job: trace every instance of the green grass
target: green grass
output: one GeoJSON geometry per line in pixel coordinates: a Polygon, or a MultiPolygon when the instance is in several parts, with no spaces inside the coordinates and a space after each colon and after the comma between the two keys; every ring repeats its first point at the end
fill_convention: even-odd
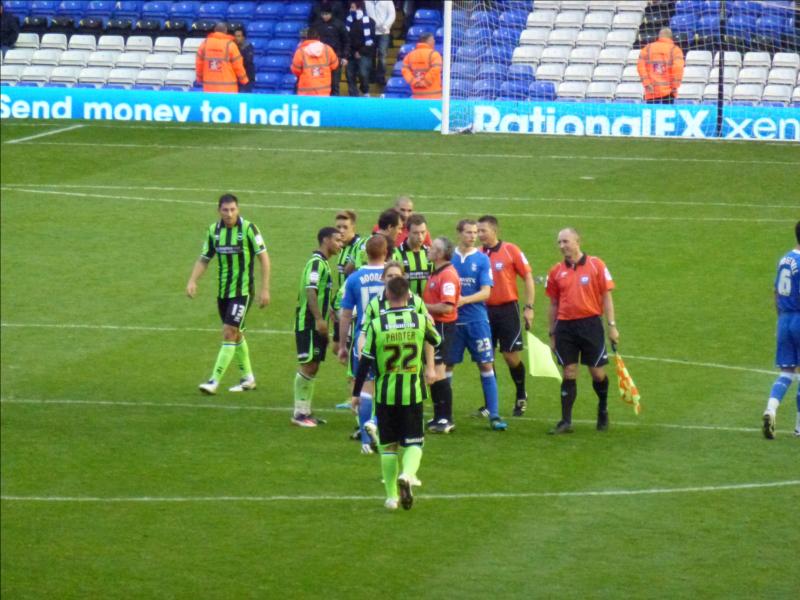
{"type": "MultiPolygon", "coordinates": [[[[797,484],[768,488],[712,489],[800,479],[800,440],[793,438],[794,387],[779,413],[777,441],[767,443],[757,429],[770,385],[774,346],[773,278],[776,260],[794,243],[800,154],[798,145],[498,136],[443,137],[422,133],[87,124],[82,128],[12,145],[8,141],[59,129],[64,123],[2,123],[1,277],[2,347],[2,596],[6,598],[133,598],[618,597],[791,598],[797,593],[797,484]],[[420,476],[424,483],[411,513],[384,511],[378,461],[347,440],[353,417],[330,409],[348,394],[342,367],[330,359],[322,366],[314,404],[331,422],[313,432],[289,427],[295,347],[290,331],[300,273],[319,227],[331,224],[337,208],[356,208],[364,232],[400,193],[412,194],[435,235],[452,235],[459,217],[498,214],[503,238],[521,245],[539,276],[560,259],[554,241],[559,228],[575,225],[584,233],[584,250],[605,259],[617,283],[615,301],[626,361],[643,395],[644,413],[638,418],[614,397],[608,434],[593,431],[594,399],[586,374],[580,374],[576,434],[557,439],[544,434],[559,417],[558,382],[529,378],[530,410],[500,435],[467,415],[482,402],[475,367],[458,366],[455,377],[456,433],[427,439],[420,476]],[[200,297],[190,302],[182,293],[220,192],[238,193],[244,215],[262,227],[273,263],[272,306],[250,313],[248,338],[260,388],[253,393],[202,398],[195,386],[209,375],[219,342],[213,271],[202,280],[200,297]],[[640,494],[587,494],[614,491],[650,491],[640,494]]],[[[535,334],[545,337],[548,302],[537,285],[535,334]]],[[[510,414],[512,387],[506,369],[498,366],[503,413],[510,414]]]]}

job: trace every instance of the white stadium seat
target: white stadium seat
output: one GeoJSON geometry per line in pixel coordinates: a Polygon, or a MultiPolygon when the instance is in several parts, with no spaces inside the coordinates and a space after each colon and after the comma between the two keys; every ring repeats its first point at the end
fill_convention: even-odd
{"type": "Polygon", "coordinates": [[[29,65],[35,52],[38,51],[31,48],[12,48],[5,53],[4,60],[4,65],[29,65]]]}
{"type": "Polygon", "coordinates": [[[551,31],[547,39],[548,45],[559,45],[571,47],[575,45],[578,35],[579,30],[576,28],[556,28],[551,31]]]}
{"type": "MultiPolygon", "coordinates": [[[[718,97],[718,83],[710,83],[705,86],[703,94],[703,100],[717,101],[718,97]]],[[[732,85],[725,84],[723,87],[723,101],[730,102],[732,98],[733,89],[732,85]]]]}
{"type": "Polygon", "coordinates": [[[564,81],[583,81],[588,82],[592,80],[593,70],[592,65],[586,64],[572,64],[567,66],[564,73],[564,81]]]}
{"type": "Polygon", "coordinates": [[[690,100],[696,103],[700,102],[703,96],[703,92],[705,88],[705,84],[701,83],[689,83],[684,80],[678,91],[678,100],[690,100]]]}
{"type": "Polygon", "coordinates": [[[692,50],[685,54],[685,66],[705,66],[709,68],[712,66],[712,53],[709,51],[692,50]]]}
{"type": "Polygon", "coordinates": [[[62,53],[62,50],[50,49],[42,49],[34,51],[31,61],[31,65],[46,65],[55,66],[59,64],[59,59],[62,53]]]}
{"type": "Polygon", "coordinates": [[[743,67],[764,67],[770,69],[772,61],[769,52],[748,52],[744,55],[743,62],[743,67]]]}
{"type": "MultiPolygon", "coordinates": [[[[520,46],[514,49],[512,57],[512,63],[517,64],[527,64],[538,65],[544,46],[520,46]]],[[[191,60],[195,60],[193,56],[191,60]]]]}
{"type": "Polygon", "coordinates": [[[602,29],[584,29],[578,32],[576,40],[576,46],[585,46],[601,48],[605,45],[608,33],[602,29]]]}
{"type": "Polygon", "coordinates": [[[583,11],[563,10],[556,16],[554,28],[582,28],[585,14],[583,11]]]}
{"type": "Polygon", "coordinates": [[[41,37],[39,48],[42,49],[48,49],[67,50],[68,46],[67,38],[65,34],[55,33],[46,33],[41,37]]]}
{"type": "Polygon", "coordinates": [[[140,71],[139,69],[133,68],[115,68],[110,71],[107,80],[107,84],[115,84],[128,86],[132,86],[135,82],[140,71]]]}
{"type": "Polygon", "coordinates": [[[26,48],[39,49],[39,37],[36,33],[23,32],[19,34],[16,43],[14,44],[14,48],[26,48]]]}
{"type": "Polygon", "coordinates": [[[636,100],[641,101],[643,98],[643,89],[641,83],[627,82],[622,82],[616,86],[615,99],[636,100]]]}
{"type": "Polygon", "coordinates": [[[542,28],[551,29],[555,21],[558,11],[540,10],[537,6],[528,16],[526,24],[526,28],[534,28],[538,27],[542,28]]]}
{"type": "Polygon", "coordinates": [[[546,43],[551,30],[546,28],[537,27],[535,28],[530,28],[526,29],[521,32],[519,41],[520,45],[543,45],[546,43]]]}
{"type": "Polygon", "coordinates": [[[176,56],[172,64],[172,69],[187,70],[195,71],[195,57],[191,55],[185,55],[181,54],[181,55],[176,56]]]}
{"type": "Polygon", "coordinates": [[[615,0],[590,0],[588,7],[588,11],[601,11],[614,13],[617,9],[618,2],[615,0]]]}
{"type": "Polygon", "coordinates": [[[609,30],[611,29],[614,16],[612,12],[604,11],[593,11],[586,14],[583,23],[583,29],[598,29],[609,30]]]}
{"type": "Polygon", "coordinates": [[[106,82],[111,69],[106,67],[88,67],[81,70],[81,71],[78,77],[78,83],[84,83],[95,84],[96,86],[105,85],[106,82]]]}
{"type": "Polygon", "coordinates": [[[150,69],[170,69],[176,55],[172,53],[161,52],[155,53],[146,56],[144,64],[144,67],[150,69]]]}
{"type": "Polygon", "coordinates": [[[739,71],[738,78],[738,83],[754,83],[762,85],[762,86],[766,84],[768,72],[768,69],[761,67],[744,67],[739,71]]]}
{"type": "Polygon", "coordinates": [[[747,101],[760,102],[762,97],[764,86],[760,84],[739,84],[735,86],[733,93],[733,100],[742,101],[747,101]]]}
{"type": "Polygon", "coordinates": [[[99,38],[97,46],[97,51],[110,51],[123,52],[125,48],[124,37],[117,35],[104,35],[99,38]]]}
{"type": "Polygon", "coordinates": [[[570,53],[570,48],[566,46],[546,46],[542,52],[540,59],[540,63],[550,63],[565,64],[568,62],[570,53]]]}
{"type": "Polygon", "coordinates": [[[622,46],[630,48],[633,44],[637,35],[637,31],[633,29],[628,29],[616,30],[612,29],[606,38],[606,46],[622,46]]]}
{"type": "Polygon", "coordinates": [[[159,69],[142,69],[139,73],[135,83],[138,85],[150,85],[159,87],[163,85],[168,72],[167,70],[159,69]]]}
{"type": "Polygon", "coordinates": [[[183,43],[182,50],[183,54],[190,54],[195,55],[199,47],[205,39],[202,38],[186,38],[183,43]]]}
{"type": "Polygon", "coordinates": [[[623,70],[622,73],[621,81],[626,82],[641,82],[641,77],[638,72],[637,65],[626,65],[623,70]]]}
{"type": "Polygon", "coordinates": [[[641,51],[640,49],[631,49],[627,50],[627,54],[626,65],[637,65],[640,57],[641,51]]]}
{"type": "Polygon", "coordinates": [[[800,54],[780,52],[774,55],[772,65],[773,68],[780,67],[793,68],[796,70],[800,70],[800,54]]]}
{"type": "Polygon", "coordinates": [[[143,68],[145,60],[149,54],[142,52],[125,52],[120,54],[115,64],[116,67],[133,68],[143,68]]]}
{"type": "Polygon", "coordinates": [[[535,73],[536,80],[543,80],[557,82],[562,81],[565,69],[565,65],[561,64],[552,63],[548,64],[540,64],[535,73]]]}
{"type": "Polygon", "coordinates": [[[24,68],[20,77],[20,82],[33,82],[41,85],[49,81],[50,74],[54,68],[54,66],[46,65],[31,65],[24,68]]]}
{"type": "Polygon", "coordinates": [[[606,101],[610,101],[613,99],[616,86],[615,82],[605,81],[592,81],[587,88],[585,96],[587,100],[606,101]]]}
{"type": "Polygon", "coordinates": [[[187,89],[193,86],[195,79],[195,74],[193,71],[183,70],[172,70],[167,75],[164,81],[164,86],[179,86],[187,89]]]}
{"type": "Polygon", "coordinates": [[[569,64],[578,64],[580,63],[593,65],[597,63],[600,52],[600,48],[592,46],[579,46],[572,49],[569,55],[569,64]]]}
{"type": "MultiPolygon", "coordinates": [[[[797,82],[798,73],[795,69],[784,67],[774,67],[769,72],[767,80],[767,84],[786,85],[792,86],[797,82]]],[[[740,82],[743,82],[741,78],[741,72],[740,75],[740,82]]]]}
{"type": "Polygon", "coordinates": [[[598,64],[618,64],[622,65],[626,64],[628,53],[627,49],[619,47],[611,47],[607,48],[603,48],[600,52],[598,58],[598,64]]]}
{"type": "Polygon", "coordinates": [[[794,90],[792,94],[792,103],[800,103],[800,85],[798,85],[794,90]]]}
{"type": "Polygon", "coordinates": [[[564,81],[558,85],[557,94],[558,98],[568,98],[579,99],[581,100],[585,98],[587,87],[588,89],[588,82],[582,81],[564,81]]]}
{"type": "Polygon", "coordinates": [[[606,64],[602,65],[598,65],[594,70],[592,77],[592,81],[600,81],[617,83],[622,79],[623,66],[616,64],[606,64]]]}
{"type": "Polygon", "coordinates": [[[125,47],[126,51],[137,51],[150,53],[153,49],[153,40],[148,36],[132,36],[127,39],[125,47]]]}
{"type": "Polygon", "coordinates": [[[175,54],[181,54],[181,42],[178,37],[166,36],[156,38],[153,48],[153,52],[167,52],[175,54]]]}
{"type": "Polygon", "coordinates": [[[67,50],[60,55],[58,66],[78,66],[83,67],[87,66],[89,57],[93,53],[87,50],[67,50]]]}
{"type": "Polygon", "coordinates": [[[90,54],[87,63],[87,67],[98,67],[111,68],[115,66],[115,62],[121,54],[113,51],[99,51],[99,50],[90,54]]]}
{"type": "Polygon", "coordinates": [[[63,83],[71,85],[77,82],[79,76],[83,69],[81,67],[71,66],[57,66],[51,72],[49,81],[52,83],[63,83]]]}
{"type": "Polygon", "coordinates": [[[793,86],[769,84],[763,89],[762,101],[777,102],[787,103],[791,101],[793,86]]]}
{"type": "Polygon", "coordinates": [[[68,47],[69,50],[85,50],[94,51],[97,49],[97,45],[94,35],[85,35],[77,34],[70,37],[68,47]]]}
{"type": "MultiPolygon", "coordinates": [[[[733,67],[741,68],[742,64],[742,58],[740,53],[736,51],[726,51],[724,57],[726,67],[730,66],[733,67]]],[[[720,58],[720,54],[718,51],[714,56],[714,60],[713,65],[718,67],[720,58]]]]}
{"type": "Polygon", "coordinates": [[[709,73],[710,69],[706,66],[697,65],[685,66],[682,81],[685,83],[697,83],[706,84],[708,81],[709,73]]]}
{"type": "Polygon", "coordinates": [[[0,81],[5,84],[16,84],[18,81],[26,65],[18,64],[4,64],[0,66],[0,81]]]}
{"type": "MultiPolygon", "coordinates": [[[[739,67],[729,66],[726,65],[724,70],[723,79],[724,83],[733,85],[737,82],[739,71],[739,67]]],[[[718,82],[719,76],[719,67],[715,66],[709,71],[709,82],[714,83],[718,82]]]]}

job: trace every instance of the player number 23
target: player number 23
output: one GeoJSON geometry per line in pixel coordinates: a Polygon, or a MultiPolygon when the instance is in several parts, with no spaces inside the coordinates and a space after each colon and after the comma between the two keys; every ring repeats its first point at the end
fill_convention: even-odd
{"type": "Polygon", "coordinates": [[[477,352],[486,352],[490,350],[492,346],[491,342],[489,338],[484,338],[477,340],[477,352]]]}

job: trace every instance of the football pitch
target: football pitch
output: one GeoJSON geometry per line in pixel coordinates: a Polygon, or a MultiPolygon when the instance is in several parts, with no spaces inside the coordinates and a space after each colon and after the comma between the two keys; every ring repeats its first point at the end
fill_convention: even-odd
{"type": "MultiPolygon", "coordinates": [[[[775,316],[772,287],[777,260],[794,244],[794,225],[800,217],[800,145],[496,136],[452,136],[424,133],[60,122],[2,123],[2,300],[2,597],[7,598],[795,598],[799,588],[800,438],[793,437],[796,387],[791,387],[778,414],[776,441],[762,439],[760,420],[773,375],[775,316]],[[384,510],[379,461],[348,439],[354,416],[334,407],[349,395],[342,366],[329,355],[319,374],[313,409],[329,423],[312,431],[290,426],[295,348],[291,329],[302,267],[316,245],[315,233],[345,207],[358,211],[360,231],[366,233],[398,194],[410,194],[433,234],[452,237],[459,218],[495,214],[503,238],[523,248],[538,278],[560,259],[555,242],[558,229],[573,225],[583,234],[583,251],[602,257],[612,273],[621,351],[643,397],[640,417],[616,397],[616,378],[611,372],[610,431],[595,431],[596,398],[584,369],[579,379],[575,434],[552,437],[545,433],[560,417],[558,381],[528,377],[529,407],[524,418],[512,418],[513,386],[504,363],[496,366],[507,433],[496,433],[470,414],[482,403],[477,369],[467,362],[456,368],[454,380],[455,433],[427,437],[415,504],[411,512],[384,510]],[[216,260],[191,301],[183,291],[221,193],[238,194],[242,215],[260,226],[272,259],[272,304],[249,312],[248,337],[258,390],[201,397],[196,385],[208,378],[221,340],[215,298],[216,260]]],[[[537,283],[534,334],[546,340],[548,300],[537,283]]],[[[221,389],[239,377],[234,363],[221,389]]]]}

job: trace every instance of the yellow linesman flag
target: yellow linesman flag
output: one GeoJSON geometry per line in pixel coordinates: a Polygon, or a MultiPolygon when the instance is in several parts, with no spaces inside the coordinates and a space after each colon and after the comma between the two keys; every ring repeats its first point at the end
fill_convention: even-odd
{"type": "Polygon", "coordinates": [[[561,381],[562,377],[561,373],[553,358],[552,352],[549,346],[537,338],[529,331],[526,332],[528,365],[531,376],[538,377],[546,377],[555,378],[561,381]]]}
{"type": "Polygon", "coordinates": [[[623,359],[616,351],[614,357],[618,379],[618,384],[621,400],[626,403],[632,405],[635,414],[639,415],[641,411],[640,396],[637,388],[625,365],[623,359]]]}

